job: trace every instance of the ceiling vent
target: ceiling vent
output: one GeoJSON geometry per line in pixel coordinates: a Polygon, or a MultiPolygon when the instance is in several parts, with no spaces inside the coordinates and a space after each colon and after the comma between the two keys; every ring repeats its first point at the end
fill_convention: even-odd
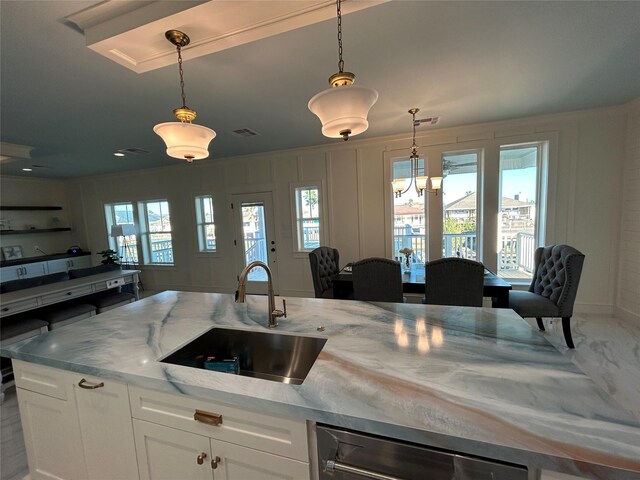
{"type": "Polygon", "coordinates": [[[128,155],[145,155],[151,153],[148,151],[143,149],[137,148],[133,147],[135,148],[131,148],[121,149],[117,151],[119,152],[128,155]]]}
{"type": "Polygon", "coordinates": [[[415,124],[416,126],[420,126],[422,124],[426,124],[426,126],[434,126],[438,124],[441,117],[437,116],[433,116],[435,117],[429,117],[417,120],[415,120],[415,124]]]}
{"type": "Polygon", "coordinates": [[[259,135],[258,133],[252,130],[247,128],[245,128],[241,129],[233,130],[233,133],[242,137],[250,137],[259,135]]]}

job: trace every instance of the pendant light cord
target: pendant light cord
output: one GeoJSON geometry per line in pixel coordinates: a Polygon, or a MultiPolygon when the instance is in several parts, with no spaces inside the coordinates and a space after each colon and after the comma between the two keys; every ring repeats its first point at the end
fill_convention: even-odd
{"type": "Polygon", "coordinates": [[[182,102],[182,108],[189,108],[187,107],[186,106],[186,99],[184,89],[184,84],[183,73],[182,62],[181,49],[180,45],[177,45],[178,61],[180,81],[181,92],[182,102]]]}
{"type": "Polygon", "coordinates": [[[337,36],[338,40],[339,61],[338,64],[340,73],[343,73],[344,69],[344,62],[342,56],[343,56],[342,35],[342,27],[341,4],[341,0],[336,0],[337,8],[337,16],[338,32],[337,36]]]}

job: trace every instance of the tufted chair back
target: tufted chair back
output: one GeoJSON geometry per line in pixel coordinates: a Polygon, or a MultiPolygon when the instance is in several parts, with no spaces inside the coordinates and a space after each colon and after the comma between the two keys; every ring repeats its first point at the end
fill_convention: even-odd
{"type": "Polygon", "coordinates": [[[377,257],[372,257],[355,262],[352,266],[352,271],[354,296],[355,300],[368,301],[391,302],[403,303],[404,302],[401,267],[398,261],[377,257]]]}
{"type": "Polygon", "coordinates": [[[465,306],[471,306],[482,307],[483,301],[484,268],[483,264],[472,260],[455,257],[447,257],[428,262],[425,267],[425,296],[424,303],[440,305],[465,306]]]}
{"type": "Polygon", "coordinates": [[[338,249],[322,246],[315,249],[309,253],[309,257],[315,294],[315,298],[333,298],[331,277],[339,272],[339,254],[338,249]]]}
{"type": "Polygon", "coordinates": [[[557,305],[559,317],[571,317],[585,256],[579,250],[567,245],[552,245],[537,248],[534,255],[535,273],[528,291],[547,298],[557,305]]]}

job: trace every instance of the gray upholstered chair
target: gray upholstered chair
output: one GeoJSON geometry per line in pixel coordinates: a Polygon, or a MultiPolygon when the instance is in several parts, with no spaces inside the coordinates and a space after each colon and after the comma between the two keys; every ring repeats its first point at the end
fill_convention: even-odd
{"type": "Polygon", "coordinates": [[[339,254],[338,249],[322,246],[315,249],[309,253],[309,257],[313,282],[315,294],[315,298],[333,298],[333,289],[331,277],[339,272],[339,254]]]}
{"type": "Polygon", "coordinates": [[[385,258],[371,257],[353,263],[352,268],[354,299],[364,301],[395,302],[400,303],[404,302],[401,267],[399,262],[385,258]]]}
{"type": "Polygon", "coordinates": [[[528,291],[509,291],[509,306],[522,317],[535,317],[539,328],[544,331],[543,317],[561,317],[563,331],[567,347],[574,348],[570,330],[570,320],[572,313],[585,256],[573,247],[566,245],[553,245],[537,248],[534,255],[534,262],[535,266],[534,275],[528,291]]]}
{"type": "Polygon", "coordinates": [[[422,303],[440,305],[469,306],[482,307],[483,301],[484,265],[472,260],[455,257],[447,257],[428,262],[425,266],[425,297],[422,303]]]}

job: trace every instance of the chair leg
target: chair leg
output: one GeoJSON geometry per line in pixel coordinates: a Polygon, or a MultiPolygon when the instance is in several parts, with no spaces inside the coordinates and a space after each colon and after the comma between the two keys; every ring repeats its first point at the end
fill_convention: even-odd
{"type": "Polygon", "coordinates": [[[536,317],[537,324],[540,330],[541,331],[545,331],[545,328],[541,317],[536,317]]]}
{"type": "Polygon", "coordinates": [[[571,334],[570,327],[570,317],[563,317],[562,319],[562,323],[563,331],[566,343],[568,348],[573,349],[574,349],[574,345],[571,334]]]}

